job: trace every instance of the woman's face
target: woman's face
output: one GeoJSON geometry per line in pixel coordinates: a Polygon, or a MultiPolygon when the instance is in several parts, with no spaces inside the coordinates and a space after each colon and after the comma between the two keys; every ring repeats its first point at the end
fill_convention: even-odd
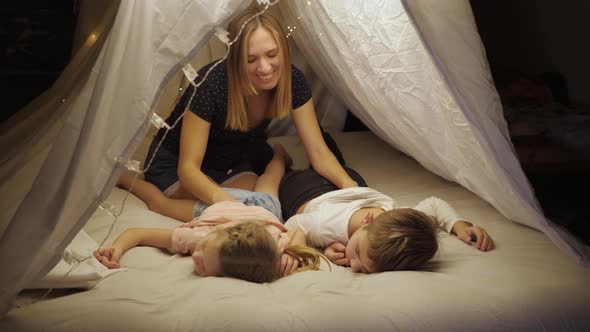
{"type": "Polygon", "coordinates": [[[280,70],[282,64],[279,47],[272,35],[269,31],[262,27],[257,27],[251,34],[248,43],[248,49],[247,70],[249,77],[258,93],[266,90],[270,90],[276,87],[280,78],[280,70]]]}

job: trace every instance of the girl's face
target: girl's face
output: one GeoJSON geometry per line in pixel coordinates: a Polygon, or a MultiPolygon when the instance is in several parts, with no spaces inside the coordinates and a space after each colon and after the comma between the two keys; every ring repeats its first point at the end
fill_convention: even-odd
{"type": "Polygon", "coordinates": [[[282,62],[279,47],[272,35],[269,31],[262,27],[257,27],[251,34],[248,43],[248,49],[247,70],[249,77],[258,93],[266,90],[270,90],[276,87],[280,78],[280,71],[282,62]]]}
{"type": "Polygon", "coordinates": [[[219,257],[219,252],[224,239],[224,235],[218,231],[214,231],[209,233],[207,236],[197,243],[193,252],[192,256],[195,267],[195,271],[198,275],[203,277],[212,276],[221,276],[221,267],[219,257]]]}

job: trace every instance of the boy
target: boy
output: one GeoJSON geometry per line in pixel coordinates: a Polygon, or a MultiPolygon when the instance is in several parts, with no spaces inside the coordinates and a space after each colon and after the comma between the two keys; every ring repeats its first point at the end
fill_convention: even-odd
{"type": "MultiPolygon", "coordinates": [[[[337,265],[350,266],[353,272],[372,273],[386,271],[420,269],[432,258],[438,249],[438,230],[442,228],[469,244],[475,239],[477,248],[482,251],[492,250],[494,246],[493,240],[485,230],[464,220],[444,201],[433,197],[426,199],[413,208],[400,208],[392,198],[375,190],[364,187],[337,189],[311,169],[290,172],[281,183],[279,194],[287,229],[300,229],[306,236],[311,246],[325,248],[324,255],[337,265]]],[[[347,168],[350,176],[361,185],[366,183],[354,170],[347,168]]]]}

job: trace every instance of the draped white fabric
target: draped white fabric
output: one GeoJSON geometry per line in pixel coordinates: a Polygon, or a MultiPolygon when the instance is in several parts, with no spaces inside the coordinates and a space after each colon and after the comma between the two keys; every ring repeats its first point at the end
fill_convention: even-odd
{"type": "Polygon", "coordinates": [[[380,138],[413,157],[428,169],[445,178],[457,182],[482,197],[510,219],[545,232],[556,244],[583,264],[589,267],[590,249],[561,228],[545,218],[515,155],[509,138],[498,95],[495,89],[470,7],[469,1],[365,1],[361,0],[339,1],[324,0],[309,3],[296,1],[283,2],[280,7],[289,24],[298,27],[293,35],[300,49],[318,75],[351,109],[380,138]]]}
{"type": "MultiPolygon", "coordinates": [[[[561,229],[551,227],[543,215],[513,152],[499,103],[467,0],[447,1],[425,0],[407,2],[350,0],[344,1],[322,0],[307,1],[283,0],[279,5],[287,24],[298,27],[292,36],[318,76],[379,137],[416,159],[428,169],[473,191],[511,219],[543,231],[558,245],[588,267],[589,249],[561,229]]],[[[69,79],[49,93],[44,104],[32,103],[13,129],[3,127],[0,149],[10,157],[3,157],[0,172],[2,196],[12,196],[2,208],[2,226],[7,225],[0,241],[0,266],[6,267],[0,277],[0,312],[5,313],[14,295],[28,282],[45,274],[55,265],[64,249],[111,190],[120,169],[113,158],[130,156],[141,142],[150,124],[150,115],[161,96],[164,86],[207,40],[213,27],[225,25],[229,17],[248,5],[251,1],[159,0],[122,0],[109,36],[99,33],[94,57],[82,56],[97,62],[71,64],[63,75],[69,79]],[[62,103],[64,91],[70,92],[62,103]],[[10,193],[18,185],[15,195],[10,193]]]]}
{"type": "Polygon", "coordinates": [[[79,102],[80,98],[71,98],[80,94],[81,88],[87,80],[101,50],[118,9],[119,1],[113,1],[102,5],[103,9],[100,16],[92,27],[93,35],[87,34],[78,51],[53,86],[0,126],[0,149],[2,153],[0,161],[0,234],[2,234],[19,205],[28,192],[56,137],[64,126],[64,120],[69,114],[83,105],[72,105],[79,102]]]}
{"type": "MultiPolygon", "coordinates": [[[[30,172],[34,181],[20,205],[11,219],[2,236],[0,244],[0,264],[5,267],[0,277],[0,313],[6,312],[15,294],[33,279],[43,276],[59,261],[62,252],[113,187],[120,168],[116,164],[115,157],[128,157],[140,143],[150,123],[150,110],[156,103],[161,86],[175,69],[187,60],[209,33],[211,26],[224,25],[229,17],[249,4],[238,0],[218,2],[189,1],[126,0],[120,3],[115,22],[95,64],[87,77],[74,77],[72,82],[83,86],[78,92],[74,85],[72,95],[56,113],[39,113],[32,109],[35,116],[48,117],[36,126],[51,128],[36,141],[47,148],[46,155],[38,172],[30,172]]],[[[12,168],[24,167],[33,157],[28,156],[38,146],[34,143],[29,146],[21,146],[22,150],[10,150],[16,158],[21,155],[26,157],[12,168]]],[[[2,181],[2,191],[9,190],[10,181],[2,181]]],[[[2,147],[8,146],[8,140],[3,135],[2,147]]],[[[49,111],[55,111],[57,107],[53,106],[49,111]]],[[[73,66],[72,70],[81,70],[73,66]]]]}

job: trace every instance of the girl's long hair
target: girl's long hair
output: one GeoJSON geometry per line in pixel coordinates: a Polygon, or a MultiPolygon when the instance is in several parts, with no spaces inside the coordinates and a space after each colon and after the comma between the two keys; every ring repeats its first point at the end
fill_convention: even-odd
{"type": "MultiPolygon", "coordinates": [[[[258,283],[270,282],[280,277],[277,273],[277,267],[279,263],[281,254],[276,241],[260,222],[244,222],[220,231],[225,236],[219,252],[219,258],[223,276],[235,278],[258,283]]],[[[301,266],[295,272],[319,269],[321,256],[315,249],[298,245],[290,245],[283,251],[299,260],[301,266]]]]}

